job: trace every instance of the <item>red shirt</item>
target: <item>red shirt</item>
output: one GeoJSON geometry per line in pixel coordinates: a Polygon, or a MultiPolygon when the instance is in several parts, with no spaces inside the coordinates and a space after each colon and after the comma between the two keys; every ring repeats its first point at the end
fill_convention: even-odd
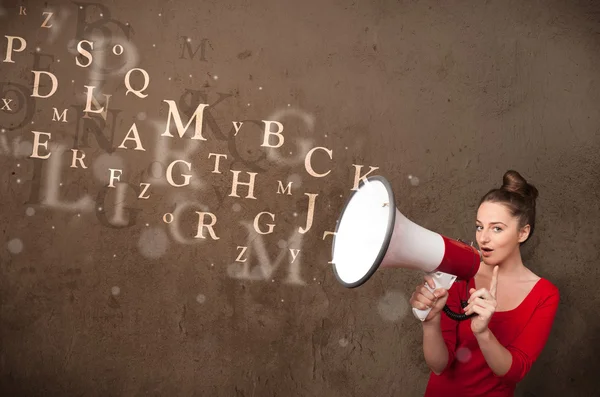
{"type": "MultiPolygon", "coordinates": [[[[541,278],[519,306],[512,310],[494,313],[488,327],[496,338],[512,355],[512,363],[508,372],[502,376],[495,375],[486,362],[471,328],[471,319],[458,322],[441,313],[441,324],[442,334],[449,353],[448,365],[439,376],[431,373],[424,397],[466,397],[475,396],[498,397],[512,397],[517,383],[522,380],[538,357],[547,341],[559,303],[559,289],[546,279],[541,278]]],[[[468,290],[475,287],[472,279],[467,286],[465,282],[455,282],[450,288],[447,304],[454,312],[461,313],[460,299],[467,300],[469,296],[468,290]]]]}

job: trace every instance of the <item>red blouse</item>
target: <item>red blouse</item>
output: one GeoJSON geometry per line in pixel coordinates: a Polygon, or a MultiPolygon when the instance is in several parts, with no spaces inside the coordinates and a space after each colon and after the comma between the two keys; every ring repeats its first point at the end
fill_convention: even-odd
{"type": "MultiPolygon", "coordinates": [[[[466,397],[475,396],[498,397],[512,397],[517,383],[526,375],[544,347],[550,332],[558,306],[560,297],[558,288],[546,279],[540,278],[519,306],[512,310],[494,313],[488,327],[496,338],[512,355],[512,363],[508,372],[502,376],[495,375],[487,364],[471,328],[471,320],[456,322],[441,312],[441,329],[449,354],[448,364],[440,375],[431,373],[424,397],[466,397]]],[[[469,296],[468,290],[475,287],[473,279],[468,284],[464,282],[455,282],[450,288],[447,304],[454,312],[461,313],[460,299],[467,300],[469,296]]]]}

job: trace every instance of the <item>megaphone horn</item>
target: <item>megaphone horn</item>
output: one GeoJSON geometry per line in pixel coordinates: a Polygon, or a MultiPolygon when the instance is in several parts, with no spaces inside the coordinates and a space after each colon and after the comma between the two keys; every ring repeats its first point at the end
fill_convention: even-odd
{"type": "MultiPolygon", "coordinates": [[[[347,288],[354,288],[363,284],[380,268],[402,268],[420,270],[430,274],[435,282],[435,288],[449,289],[456,279],[468,280],[475,276],[479,268],[481,259],[480,254],[472,245],[459,240],[455,240],[429,230],[411,221],[397,209],[390,183],[382,176],[373,176],[361,181],[358,188],[349,197],[338,220],[333,240],[332,253],[333,270],[339,282],[347,288]]],[[[472,316],[454,312],[446,306],[443,311],[450,317],[456,320],[464,320],[472,316]]],[[[413,308],[413,314],[423,322],[431,309],[421,310],[413,308]]]]}

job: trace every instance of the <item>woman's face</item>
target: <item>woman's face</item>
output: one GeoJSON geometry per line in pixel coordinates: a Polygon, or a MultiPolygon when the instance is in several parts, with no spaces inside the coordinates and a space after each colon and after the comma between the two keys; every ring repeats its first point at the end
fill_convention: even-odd
{"type": "Polygon", "coordinates": [[[499,203],[489,202],[485,202],[480,205],[477,213],[476,228],[476,239],[482,254],[484,262],[489,265],[495,265],[503,262],[508,258],[515,254],[519,249],[520,242],[524,242],[529,233],[529,224],[519,230],[518,218],[512,216],[506,206],[499,203]]]}

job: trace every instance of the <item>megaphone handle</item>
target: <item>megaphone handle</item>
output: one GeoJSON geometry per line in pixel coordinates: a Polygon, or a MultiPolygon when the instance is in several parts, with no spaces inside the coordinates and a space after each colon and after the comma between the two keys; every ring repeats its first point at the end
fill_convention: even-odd
{"type": "MultiPolygon", "coordinates": [[[[425,287],[433,293],[434,289],[443,288],[449,290],[452,285],[457,277],[453,275],[441,272],[432,272],[427,275],[431,276],[435,285],[435,288],[432,288],[428,285],[425,287]]],[[[413,307],[412,310],[415,317],[422,321],[426,319],[428,315],[431,310],[430,308],[424,310],[418,309],[413,307]]]]}

